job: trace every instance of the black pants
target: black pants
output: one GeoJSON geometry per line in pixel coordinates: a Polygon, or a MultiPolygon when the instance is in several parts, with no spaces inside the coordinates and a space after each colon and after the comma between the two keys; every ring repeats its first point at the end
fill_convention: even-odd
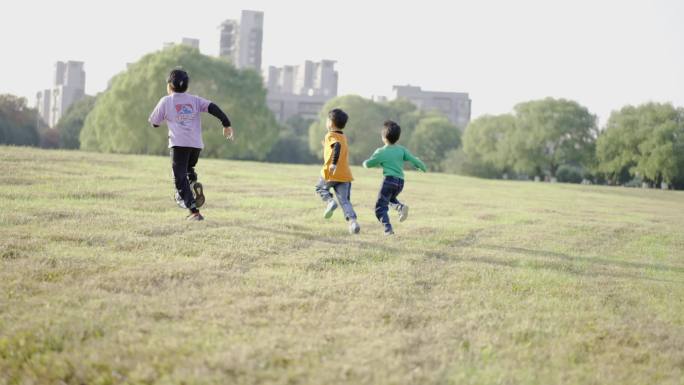
{"type": "Polygon", "coordinates": [[[187,208],[192,212],[197,212],[195,200],[189,183],[197,181],[197,175],[194,169],[198,161],[201,149],[197,148],[173,146],[170,150],[175,187],[177,192],[183,200],[187,208]]]}

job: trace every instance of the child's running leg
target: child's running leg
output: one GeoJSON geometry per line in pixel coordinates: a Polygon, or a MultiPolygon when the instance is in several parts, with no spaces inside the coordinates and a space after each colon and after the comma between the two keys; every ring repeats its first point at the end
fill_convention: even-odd
{"type": "Polygon", "coordinates": [[[335,194],[339,203],[342,208],[345,215],[345,219],[349,222],[349,229],[350,233],[354,234],[358,234],[360,231],[360,227],[357,221],[357,216],[350,201],[351,187],[351,182],[337,182],[333,185],[335,192],[335,194]]]}
{"type": "Polygon", "coordinates": [[[187,176],[190,183],[196,182],[198,179],[197,175],[195,171],[195,167],[197,164],[201,150],[197,148],[192,148],[189,155],[188,161],[187,176]]]}
{"type": "Polygon", "coordinates": [[[319,195],[324,202],[328,202],[329,200],[333,199],[333,195],[330,192],[330,187],[323,178],[319,178],[319,180],[316,186],[315,187],[315,191],[317,195],[319,195]]]}
{"type": "Polygon", "coordinates": [[[349,182],[337,182],[334,186],[335,194],[339,203],[342,208],[345,215],[345,219],[348,221],[352,220],[356,220],[357,216],[350,201],[351,183],[349,182]]]}
{"type": "Polygon", "coordinates": [[[391,192],[389,188],[385,186],[385,182],[383,182],[383,185],[378,195],[375,207],[375,214],[377,219],[383,224],[385,233],[392,233],[392,227],[389,220],[388,211],[389,200],[391,195],[391,192]]]}
{"type": "Polygon", "coordinates": [[[392,234],[393,230],[389,219],[388,210],[390,203],[400,203],[396,198],[403,187],[403,180],[399,178],[389,177],[385,177],[376,201],[375,212],[376,218],[383,224],[384,228],[385,234],[392,234]]]}
{"type": "Polygon", "coordinates": [[[409,207],[402,202],[398,201],[397,197],[402,191],[404,186],[403,179],[399,179],[399,186],[398,190],[394,196],[389,199],[389,207],[395,209],[399,214],[399,221],[402,222],[407,219],[408,215],[409,207]]]}
{"type": "Polygon", "coordinates": [[[172,166],[174,177],[174,181],[177,192],[183,201],[186,207],[193,213],[198,211],[196,207],[195,200],[192,193],[187,176],[188,163],[191,149],[186,147],[172,147],[170,151],[172,160],[172,166]]]}
{"type": "Polygon", "coordinates": [[[195,171],[195,167],[198,161],[201,149],[196,148],[192,148],[189,155],[188,165],[187,172],[187,177],[190,184],[191,190],[194,194],[197,209],[203,206],[205,202],[205,197],[203,193],[203,186],[200,182],[199,184],[197,175],[195,171]]]}
{"type": "Polygon", "coordinates": [[[326,204],[326,208],[324,212],[324,216],[326,219],[331,217],[334,211],[338,206],[329,190],[331,186],[323,178],[319,178],[319,183],[314,187],[316,192],[326,204]]]}

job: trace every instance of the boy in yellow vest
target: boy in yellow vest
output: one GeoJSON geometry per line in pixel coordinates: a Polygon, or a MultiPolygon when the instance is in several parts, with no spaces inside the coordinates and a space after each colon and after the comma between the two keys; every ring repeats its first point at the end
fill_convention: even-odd
{"type": "Polygon", "coordinates": [[[327,126],[328,131],[324,140],[324,163],[318,183],[315,188],[316,192],[327,205],[323,215],[326,219],[331,217],[338,204],[333,198],[330,189],[334,189],[338,201],[345,215],[345,219],[349,224],[349,233],[358,234],[360,230],[356,214],[350,201],[351,183],[353,179],[349,165],[347,139],[342,130],[345,128],[349,116],[341,109],[333,109],[328,113],[327,126]]]}

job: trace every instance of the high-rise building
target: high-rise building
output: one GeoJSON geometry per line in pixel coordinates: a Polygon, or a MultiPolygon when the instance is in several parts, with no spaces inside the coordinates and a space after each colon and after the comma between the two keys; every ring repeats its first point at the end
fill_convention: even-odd
{"type": "Polygon", "coordinates": [[[55,63],[54,82],[52,89],[42,91],[37,94],[37,105],[38,111],[42,119],[49,127],[55,128],[60,119],[70,106],[84,97],[85,93],[85,79],[84,62],[69,61],[67,62],[59,62],[55,63]]]}
{"type": "Polygon", "coordinates": [[[263,12],[243,10],[241,15],[238,52],[238,68],[249,68],[261,71],[263,34],[263,24],[264,16],[263,12]]]}
{"type": "Polygon", "coordinates": [[[221,32],[220,41],[219,56],[231,60],[236,67],[241,69],[248,68],[254,69],[260,72],[262,61],[263,29],[263,22],[264,16],[263,12],[255,11],[243,10],[241,14],[241,18],[239,22],[235,20],[225,20],[219,27],[221,32]]]}
{"type": "Polygon", "coordinates": [[[338,73],[334,67],[336,62],[332,60],[321,60],[320,62],[306,61],[300,65],[288,65],[281,67],[277,67],[271,66],[265,74],[265,79],[267,90],[271,93],[302,95],[319,95],[333,97],[337,95],[338,81],[338,73]]]}
{"type": "Polygon", "coordinates": [[[471,115],[471,100],[468,93],[452,92],[424,91],[419,87],[407,85],[408,86],[393,86],[393,99],[406,99],[416,105],[419,109],[427,111],[434,110],[440,111],[445,114],[452,123],[462,129],[468,125],[471,115]]]}
{"type": "Polygon", "coordinates": [[[337,87],[338,75],[334,68],[335,61],[329,60],[324,60],[317,62],[307,61],[301,65],[296,66],[296,70],[293,93],[297,94],[335,96],[337,92],[337,87]]]}
{"type": "Polygon", "coordinates": [[[222,58],[228,59],[235,64],[237,63],[237,55],[238,26],[238,22],[234,20],[225,20],[220,26],[220,43],[219,56],[222,58]]]}
{"type": "Polygon", "coordinates": [[[265,73],[265,84],[268,92],[267,99],[269,107],[279,121],[283,122],[296,114],[306,118],[316,118],[320,110],[326,102],[337,95],[338,74],[334,67],[336,61],[328,60],[323,60],[319,62],[307,61],[300,65],[288,65],[281,67],[271,66],[265,73]]]}
{"type": "Polygon", "coordinates": [[[36,97],[37,99],[37,111],[40,118],[45,125],[49,125],[50,119],[51,92],[50,88],[37,93],[36,97]]]}

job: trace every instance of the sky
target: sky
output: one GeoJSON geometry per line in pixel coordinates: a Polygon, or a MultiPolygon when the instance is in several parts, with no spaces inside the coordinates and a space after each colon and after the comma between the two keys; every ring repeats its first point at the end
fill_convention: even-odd
{"type": "Polygon", "coordinates": [[[597,115],[602,126],[612,111],[628,104],[639,104],[651,101],[684,104],[684,0],[450,0],[399,1],[395,0],[348,0],[335,2],[326,0],[240,0],[220,1],[140,0],[136,1],[74,0],[47,1],[23,0],[3,4],[2,48],[0,93],[9,93],[25,97],[34,106],[36,92],[51,87],[55,61],[85,61],[86,93],[95,94],[104,90],[110,78],[147,53],[161,49],[165,42],[180,42],[182,37],[199,38],[202,54],[217,55],[219,47],[219,24],[226,19],[239,19],[241,9],[264,11],[263,66],[297,64],[307,60],[333,59],[337,61],[340,95],[390,96],[393,85],[415,84],[426,90],[468,92],[472,100],[472,117],[511,112],[517,103],[550,96],[575,100],[597,115]]]}

